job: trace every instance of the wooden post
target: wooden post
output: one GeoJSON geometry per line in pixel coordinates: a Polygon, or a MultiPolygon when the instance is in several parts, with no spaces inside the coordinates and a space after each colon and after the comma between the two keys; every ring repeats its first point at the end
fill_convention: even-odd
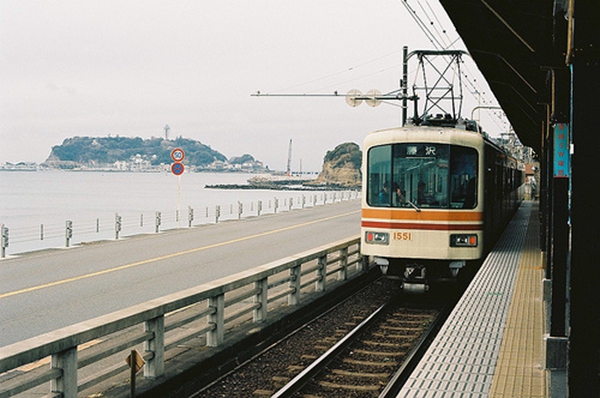
{"type": "Polygon", "coordinates": [[[130,369],[130,396],[131,398],[135,398],[135,384],[136,378],[135,363],[136,350],[132,350],[130,356],[131,360],[130,369]]]}

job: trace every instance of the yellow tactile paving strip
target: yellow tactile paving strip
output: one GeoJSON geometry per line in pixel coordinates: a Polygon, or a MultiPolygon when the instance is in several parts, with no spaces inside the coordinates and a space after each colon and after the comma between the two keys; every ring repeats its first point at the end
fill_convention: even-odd
{"type": "Polygon", "coordinates": [[[491,398],[532,398],[549,397],[545,371],[541,368],[542,358],[542,338],[544,331],[545,320],[543,307],[542,288],[543,269],[540,258],[538,205],[536,202],[532,210],[524,248],[519,265],[515,287],[493,380],[489,396],[491,398]]]}

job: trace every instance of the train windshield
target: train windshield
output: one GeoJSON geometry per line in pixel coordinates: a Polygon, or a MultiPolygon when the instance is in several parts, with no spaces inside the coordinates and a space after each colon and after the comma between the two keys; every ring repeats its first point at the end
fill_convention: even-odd
{"type": "Polygon", "coordinates": [[[372,206],[381,207],[405,207],[455,209],[473,209],[477,203],[477,185],[478,155],[475,149],[456,145],[423,143],[403,143],[373,147],[368,151],[367,174],[367,203],[372,206]]]}

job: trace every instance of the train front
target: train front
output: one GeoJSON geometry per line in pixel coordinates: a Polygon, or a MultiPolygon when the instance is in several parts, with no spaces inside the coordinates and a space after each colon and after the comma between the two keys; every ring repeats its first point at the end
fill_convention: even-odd
{"type": "Polygon", "coordinates": [[[455,128],[423,126],[411,126],[371,133],[366,137],[363,147],[363,190],[362,201],[361,250],[363,255],[372,256],[385,275],[401,280],[404,292],[425,292],[432,282],[455,280],[460,270],[472,260],[478,260],[483,254],[483,185],[479,176],[483,175],[483,140],[480,134],[455,128]]]}

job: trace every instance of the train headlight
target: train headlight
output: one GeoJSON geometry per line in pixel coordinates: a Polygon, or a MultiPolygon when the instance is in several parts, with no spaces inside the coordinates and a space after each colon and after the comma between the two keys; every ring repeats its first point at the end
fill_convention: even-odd
{"type": "Polygon", "coordinates": [[[478,238],[476,234],[452,234],[450,237],[450,247],[477,247],[478,243],[478,238]]]}
{"type": "Polygon", "coordinates": [[[377,244],[388,245],[389,243],[389,233],[381,232],[367,231],[365,234],[365,242],[371,244],[377,244]]]}

